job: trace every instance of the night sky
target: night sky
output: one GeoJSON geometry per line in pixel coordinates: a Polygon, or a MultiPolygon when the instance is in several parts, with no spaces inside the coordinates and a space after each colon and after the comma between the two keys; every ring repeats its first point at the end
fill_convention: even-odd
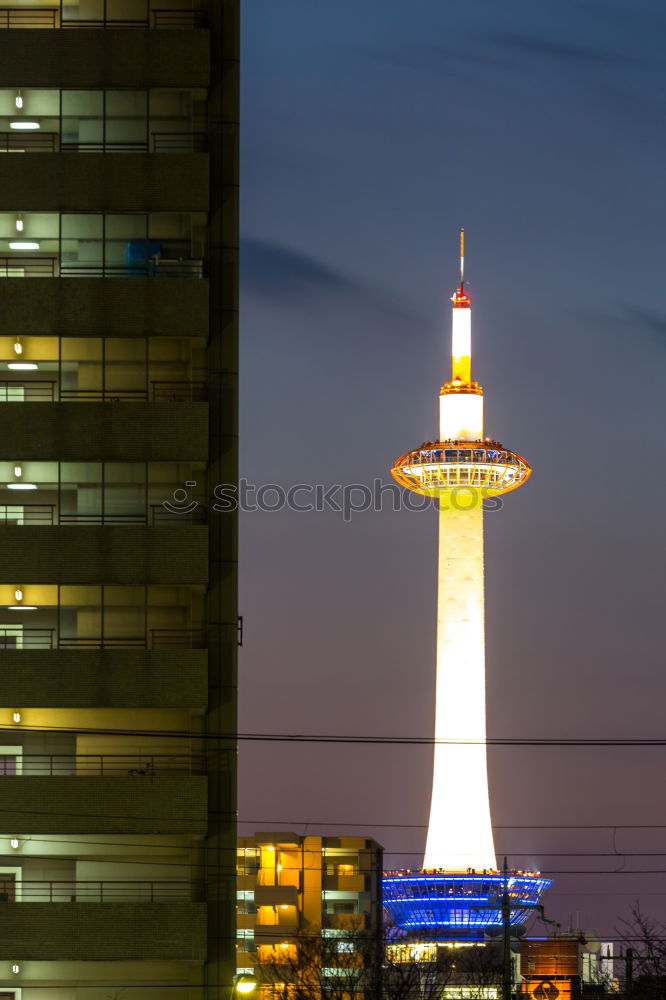
{"type": "MultiPolygon", "coordinates": [[[[660,0],[335,0],[245,0],[243,7],[241,474],[252,484],[368,484],[385,480],[396,456],[436,436],[438,387],[448,376],[451,294],[457,282],[457,229],[466,228],[468,285],[473,305],[474,376],[485,386],[487,434],[525,456],[535,469],[529,483],[486,517],[488,728],[491,737],[664,737],[666,709],[664,661],[664,361],[666,357],[665,206],[666,10],[660,0]]],[[[339,512],[246,512],[241,521],[241,609],[246,625],[240,664],[241,732],[429,736],[433,731],[437,514],[388,508],[343,519],[339,512]]],[[[498,852],[518,868],[607,874],[559,874],[546,900],[550,917],[610,935],[638,895],[647,912],[666,917],[666,830],[539,830],[538,825],[666,824],[665,748],[490,748],[491,799],[498,852]]],[[[431,748],[241,743],[240,828],[371,834],[387,848],[387,867],[419,866],[429,805],[431,748]]]]}

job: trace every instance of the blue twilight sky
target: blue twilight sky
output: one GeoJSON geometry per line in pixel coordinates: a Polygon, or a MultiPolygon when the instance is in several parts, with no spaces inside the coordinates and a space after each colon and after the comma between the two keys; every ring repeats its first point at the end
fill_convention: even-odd
{"type": "MultiPolygon", "coordinates": [[[[466,227],[468,287],[473,301],[474,373],[486,389],[486,432],[527,457],[535,469],[531,482],[486,518],[488,717],[491,737],[663,737],[666,700],[664,665],[664,375],[666,324],[664,159],[666,151],[666,7],[658,0],[354,0],[243,0],[242,181],[242,473],[252,484],[368,484],[388,476],[394,457],[436,435],[437,391],[448,372],[450,297],[457,280],[457,229],[466,227]]],[[[436,515],[384,508],[343,520],[339,512],[249,512],[242,519],[241,566],[245,645],[241,653],[241,731],[416,736],[432,733],[435,629],[436,515]]],[[[651,912],[666,914],[666,875],[626,875],[633,868],[666,870],[666,831],[538,830],[540,824],[666,824],[663,778],[666,748],[490,749],[491,804],[495,823],[531,828],[497,831],[497,848],[521,868],[534,864],[546,872],[625,870],[621,874],[559,875],[548,899],[552,916],[609,933],[638,894],[651,912]],[[592,858],[551,857],[555,851],[592,853],[592,858]],[[613,852],[656,853],[648,857],[598,857],[613,852]]],[[[418,864],[428,808],[431,756],[428,748],[241,744],[241,818],[253,828],[367,831],[387,846],[387,864],[418,864]]]]}

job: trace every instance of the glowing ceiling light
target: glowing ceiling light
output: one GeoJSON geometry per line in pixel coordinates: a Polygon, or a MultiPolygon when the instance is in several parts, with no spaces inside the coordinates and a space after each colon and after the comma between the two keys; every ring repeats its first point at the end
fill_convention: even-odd
{"type": "Polygon", "coordinates": [[[9,844],[10,842],[10,847],[13,849],[18,849],[19,845],[19,841],[18,838],[11,838],[9,844]]]}
{"type": "Polygon", "coordinates": [[[12,973],[17,976],[20,972],[20,965],[17,963],[13,963],[11,967],[12,973]]]}
{"type": "Polygon", "coordinates": [[[23,481],[21,477],[23,472],[21,464],[14,466],[14,474],[17,480],[6,484],[6,488],[10,490],[29,491],[37,489],[37,485],[34,483],[23,481]]]}
{"type": "Polygon", "coordinates": [[[24,251],[29,250],[40,250],[40,244],[36,241],[23,240],[19,241],[10,241],[8,245],[11,250],[20,250],[24,251]]]}
{"type": "Polygon", "coordinates": [[[15,99],[15,105],[17,109],[21,109],[23,106],[23,98],[20,90],[18,90],[15,99]]]}
{"type": "Polygon", "coordinates": [[[24,224],[21,213],[18,213],[15,222],[15,227],[17,232],[22,232],[24,228],[24,224]]]}
{"type": "Polygon", "coordinates": [[[9,123],[10,128],[17,130],[36,130],[40,129],[40,123],[38,122],[21,119],[9,123]]]}
{"type": "Polygon", "coordinates": [[[37,490],[37,485],[33,483],[22,481],[21,477],[23,472],[21,464],[14,466],[14,474],[17,481],[6,484],[6,488],[10,490],[37,490]]]}
{"type": "MultiPolygon", "coordinates": [[[[9,362],[7,367],[12,370],[34,370],[38,369],[38,365],[33,362],[22,361],[20,362],[9,362]]],[[[17,336],[14,342],[13,347],[14,352],[19,358],[23,353],[23,347],[19,336],[17,336]]]]}
{"type": "Polygon", "coordinates": [[[20,723],[21,721],[21,713],[17,711],[15,711],[12,716],[14,722],[16,723],[20,723]]]}

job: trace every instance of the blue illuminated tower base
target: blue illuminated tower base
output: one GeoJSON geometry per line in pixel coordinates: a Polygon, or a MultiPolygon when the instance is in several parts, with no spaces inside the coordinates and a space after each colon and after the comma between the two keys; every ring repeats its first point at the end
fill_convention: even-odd
{"type": "MultiPolygon", "coordinates": [[[[505,876],[499,872],[459,874],[428,870],[387,873],[383,879],[384,904],[394,923],[412,938],[424,941],[482,941],[489,928],[502,928],[502,899],[505,888],[505,876]]],[[[512,925],[523,923],[539,903],[542,893],[553,883],[549,880],[533,873],[507,872],[506,880],[511,912],[510,921],[512,925]]]]}

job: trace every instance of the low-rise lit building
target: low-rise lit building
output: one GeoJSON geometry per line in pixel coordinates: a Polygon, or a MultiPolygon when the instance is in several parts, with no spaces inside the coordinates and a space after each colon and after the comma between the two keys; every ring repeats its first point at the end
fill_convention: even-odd
{"type": "Polygon", "coordinates": [[[520,993],[538,1000],[578,1000],[582,997],[617,992],[617,983],[614,977],[613,960],[613,944],[588,939],[580,930],[541,939],[527,939],[521,942],[520,955],[520,993]]]}
{"type": "Polygon", "coordinates": [[[237,931],[237,966],[239,974],[256,974],[264,992],[279,995],[288,991],[288,984],[299,981],[301,991],[316,995],[326,982],[342,978],[359,980],[382,962],[382,847],[374,840],[362,837],[322,837],[280,832],[255,834],[238,840],[237,931]]]}

